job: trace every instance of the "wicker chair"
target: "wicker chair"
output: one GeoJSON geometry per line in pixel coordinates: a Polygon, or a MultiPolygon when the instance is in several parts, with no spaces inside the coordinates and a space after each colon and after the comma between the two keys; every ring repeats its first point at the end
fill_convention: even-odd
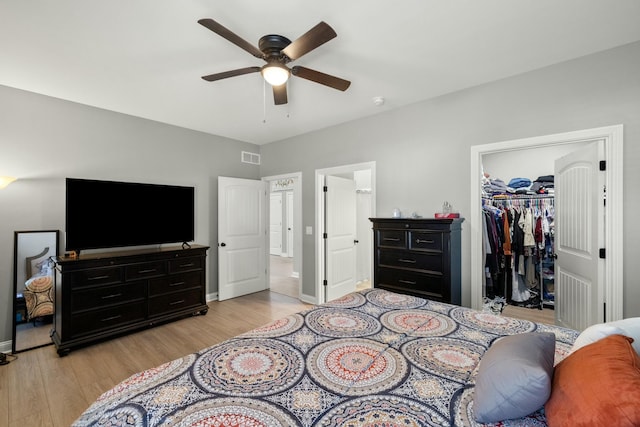
{"type": "Polygon", "coordinates": [[[49,265],[49,257],[45,255],[50,251],[47,246],[42,252],[36,255],[26,258],[26,270],[28,279],[25,283],[25,289],[23,293],[27,310],[27,320],[35,322],[36,319],[53,314],[54,310],[53,272],[49,265]]]}

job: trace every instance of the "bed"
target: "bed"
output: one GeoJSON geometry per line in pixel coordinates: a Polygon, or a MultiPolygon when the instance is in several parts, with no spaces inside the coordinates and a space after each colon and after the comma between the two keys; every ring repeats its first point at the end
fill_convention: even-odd
{"type": "MultiPolygon", "coordinates": [[[[555,365],[568,355],[578,335],[577,331],[507,317],[378,289],[368,289],[284,318],[163,365],[133,375],[99,397],[75,422],[74,426],[109,425],[288,426],[478,426],[474,413],[474,390],[481,360],[490,347],[501,337],[553,333],[555,343],[552,358],[555,365]]],[[[544,410],[541,406],[524,417],[487,425],[514,426],[547,426],[544,410]]]]}

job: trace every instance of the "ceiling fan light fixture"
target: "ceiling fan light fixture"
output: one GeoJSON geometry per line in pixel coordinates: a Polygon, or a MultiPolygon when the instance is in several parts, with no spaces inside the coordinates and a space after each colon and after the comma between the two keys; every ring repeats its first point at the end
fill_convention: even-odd
{"type": "Polygon", "coordinates": [[[279,86],[287,82],[290,75],[289,69],[284,65],[276,62],[272,62],[262,67],[261,73],[266,81],[273,86],[279,86]]]}

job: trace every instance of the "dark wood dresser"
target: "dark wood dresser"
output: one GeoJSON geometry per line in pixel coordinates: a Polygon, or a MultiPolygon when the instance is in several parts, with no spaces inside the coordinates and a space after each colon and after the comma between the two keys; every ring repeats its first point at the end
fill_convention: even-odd
{"type": "Polygon", "coordinates": [[[374,242],[374,287],[417,296],[428,299],[461,305],[461,225],[464,219],[416,219],[370,218],[373,224],[374,242]]]}
{"type": "Polygon", "coordinates": [[[206,246],[192,245],[191,248],[174,247],[157,249],[110,252],[95,254],[83,254],[76,258],[60,257],[56,259],[56,307],[52,337],[59,355],[66,355],[72,348],[188,315],[207,313],[206,294],[206,246]]]}

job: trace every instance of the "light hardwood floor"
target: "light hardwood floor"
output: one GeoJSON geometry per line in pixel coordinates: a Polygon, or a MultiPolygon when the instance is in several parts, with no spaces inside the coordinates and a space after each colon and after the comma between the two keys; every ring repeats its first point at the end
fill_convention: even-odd
{"type": "Polygon", "coordinates": [[[521,307],[514,305],[506,305],[502,311],[502,315],[515,318],[532,321],[533,322],[542,323],[551,325],[555,325],[555,314],[553,309],[547,308],[542,309],[521,307]]]}
{"type": "Polygon", "coordinates": [[[300,291],[298,278],[292,276],[293,272],[293,258],[283,257],[275,255],[270,255],[270,291],[297,298],[299,297],[300,291]]]}
{"type": "Polygon", "coordinates": [[[215,301],[208,304],[210,308],[207,315],[187,318],[72,351],[68,356],[59,357],[53,345],[20,353],[18,359],[5,366],[0,366],[0,426],[15,427],[45,426],[50,427],[67,427],[104,392],[135,373],[158,366],[164,363],[197,351],[274,320],[305,309],[311,306],[291,297],[267,291],[263,291],[221,302],[215,301]]]}

